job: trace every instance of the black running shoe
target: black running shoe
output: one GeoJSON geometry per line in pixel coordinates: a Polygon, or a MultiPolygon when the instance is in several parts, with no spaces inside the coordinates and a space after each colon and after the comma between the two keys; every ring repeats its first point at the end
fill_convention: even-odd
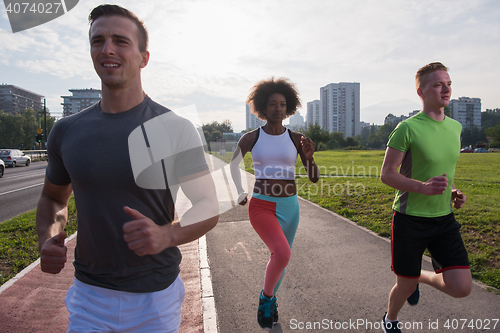
{"type": "Polygon", "coordinates": [[[416,289],[410,296],[407,300],[408,303],[413,306],[418,304],[420,294],[419,291],[419,286],[417,283],[416,289]]]}
{"type": "Polygon", "coordinates": [[[386,319],[387,313],[385,313],[382,320],[383,324],[382,328],[385,333],[402,333],[401,329],[398,328],[398,321],[392,322],[386,322],[386,319]]]}

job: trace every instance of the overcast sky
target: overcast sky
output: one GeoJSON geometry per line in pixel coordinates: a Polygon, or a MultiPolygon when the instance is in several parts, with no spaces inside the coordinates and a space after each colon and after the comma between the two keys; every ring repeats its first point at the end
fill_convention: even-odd
{"type": "MultiPolygon", "coordinates": [[[[483,111],[488,108],[500,108],[499,80],[500,76],[500,1],[496,0],[418,0],[322,0],[181,0],[124,0],[115,3],[131,10],[145,22],[150,34],[150,62],[143,72],[143,88],[154,100],[172,109],[195,104],[202,123],[230,119],[236,132],[245,128],[245,100],[251,87],[260,80],[272,77],[287,77],[298,86],[303,107],[300,111],[305,118],[307,102],[319,98],[319,87],[338,82],[359,82],[361,87],[361,120],[381,125],[387,113],[407,114],[420,105],[414,86],[414,76],[418,68],[430,62],[441,61],[448,67],[453,83],[452,99],[464,96],[481,98],[483,111]],[[396,105],[407,104],[408,108],[399,112],[371,106],[392,101],[396,105]]],[[[51,112],[62,113],[61,95],[70,95],[68,89],[100,88],[100,81],[94,71],[89,53],[87,15],[100,1],[80,0],[76,7],[61,17],[37,27],[13,35],[4,6],[0,10],[0,83],[13,84],[45,96],[51,112]]]]}

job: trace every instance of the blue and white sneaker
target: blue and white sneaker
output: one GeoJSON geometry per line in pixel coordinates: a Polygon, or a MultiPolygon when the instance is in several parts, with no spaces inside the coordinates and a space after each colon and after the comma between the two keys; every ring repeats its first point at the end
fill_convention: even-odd
{"type": "Polygon", "coordinates": [[[271,307],[272,313],[273,322],[274,324],[278,322],[279,317],[278,314],[278,309],[277,311],[278,306],[276,296],[273,296],[272,301],[271,307]]]}
{"type": "Polygon", "coordinates": [[[277,320],[277,309],[276,298],[274,295],[271,299],[263,294],[263,289],[260,294],[259,300],[259,304],[257,316],[257,320],[260,326],[265,329],[272,329],[273,325],[277,320]]]}

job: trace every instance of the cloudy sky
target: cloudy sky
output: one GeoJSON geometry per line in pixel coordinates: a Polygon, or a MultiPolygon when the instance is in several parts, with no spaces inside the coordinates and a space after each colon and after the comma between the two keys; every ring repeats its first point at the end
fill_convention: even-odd
{"type": "MultiPolygon", "coordinates": [[[[287,77],[298,86],[303,106],[301,114],[305,116],[307,102],[318,99],[320,87],[337,82],[361,82],[361,120],[381,125],[387,113],[407,114],[421,105],[413,87],[416,69],[430,62],[440,61],[449,67],[454,89],[452,98],[463,96],[482,98],[482,110],[500,107],[499,79],[500,75],[500,1],[496,0],[405,0],[306,0],[133,0],[122,0],[115,3],[129,9],[143,19],[150,33],[150,62],[143,72],[143,89],[155,100],[172,109],[195,104],[202,123],[230,119],[237,132],[245,127],[245,100],[251,87],[260,80],[271,77],[287,77]],[[390,105],[398,105],[395,112],[390,105]]],[[[69,94],[68,89],[100,88],[100,82],[93,69],[89,54],[87,17],[91,9],[103,2],[92,0],[80,0],[76,7],[63,16],[37,27],[13,34],[4,7],[0,8],[0,83],[13,84],[45,96],[52,114],[60,114],[62,109],[60,96],[69,94]]]]}

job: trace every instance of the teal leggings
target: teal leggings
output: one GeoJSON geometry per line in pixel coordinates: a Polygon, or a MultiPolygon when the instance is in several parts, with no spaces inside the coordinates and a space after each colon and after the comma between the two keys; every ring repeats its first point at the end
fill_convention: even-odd
{"type": "Polygon", "coordinates": [[[290,259],[291,249],[299,222],[300,212],[297,195],[289,197],[273,197],[255,193],[254,192],[249,204],[249,216],[252,226],[271,251],[271,255],[266,270],[264,286],[264,293],[268,296],[275,295],[285,275],[285,269],[290,259]]]}

